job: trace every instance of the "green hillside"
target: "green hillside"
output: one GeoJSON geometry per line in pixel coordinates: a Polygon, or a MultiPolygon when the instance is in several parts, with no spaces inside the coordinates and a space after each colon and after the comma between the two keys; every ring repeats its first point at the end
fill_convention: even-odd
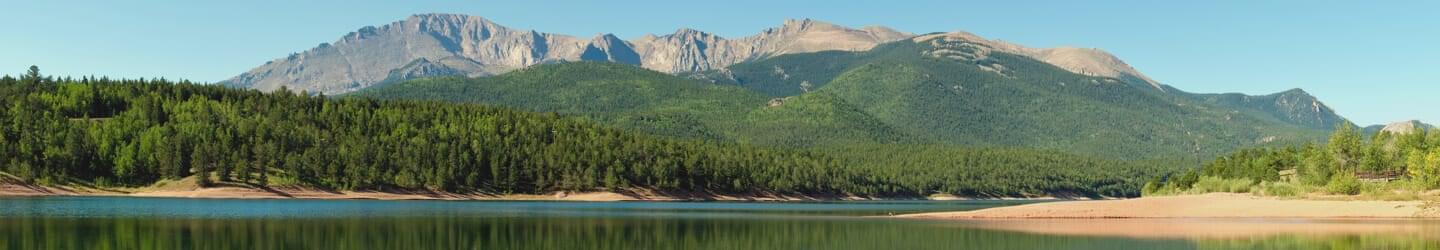
{"type": "MultiPolygon", "coordinates": [[[[334,98],[302,95],[283,90],[270,93],[162,80],[56,79],[40,76],[38,71],[22,78],[0,77],[0,174],[43,185],[144,186],[164,180],[194,179],[201,187],[223,181],[226,185],[323,187],[344,190],[440,190],[456,192],[523,193],[641,189],[683,193],[914,197],[938,193],[975,196],[1032,196],[1041,195],[1138,196],[1141,182],[1161,173],[1157,165],[1099,159],[1043,151],[946,146],[850,145],[832,148],[786,148],[738,143],[660,137],[610,128],[582,119],[489,106],[429,101],[334,98]]],[[[625,91],[654,85],[643,81],[582,82],[577,85],[547,85],[551,87],[592,86],[582,90],[611,88],[624,93],[647,92],[654,98],[640,103],[616,98],[595,106],[566,105],[562,102],[520,102],[572,112],[611,110],[627,115],[648,110],[664,110],[650,102],[665,102],[666,94],[689,95],[704,90],[748,92],[734,87],[695,85],[677,88],[661,87],[648,91],[625,91]]],[[[579,64],[536,68],[541,72],[591,72],[595,69],[619,69],[609,65],[579,64]]],[[[571,96],[576,103],[592,94],[577,90],[542,97],[571,96]]],[[[674,105],[735,104],[718,100],[674,102],[674,105]]],[[[631,75],[620,69],[616,76],[666,78],[643,72],[631,75]]],[[[535,72],[521,72],[503,80],[534,76],[535,72]]],[[[476,94],[502,100],[523,101],[493,94],[476,94]]],[[[536,94],[528,91],[511,90],[505,94],[536,94]]],[[[713,114],[695,114],[704,121],[713,114]]]]}
{"type": "Polygon", "coordinates": [[[733,66],[727,74],[711,73],[692,77],[733,84],[776,95],[801,93],[785,105],[809,105],[804,97],[815,95],[833,96],[847,105],[861,108],[867,119],[879,121],[880,126],[870,126],[876,131],[889,131],[938,143],[972,145],[999,145],[1045,149],[1127,159],[1156,158],[1205,159],[1251,145],[1286,144],[1321,139],[1329,126],[1319,124],[1344,120],[1332,115],[1313,120],[1303,120],[1320,114],[1294,114],[1274,104],[1296,103],[1310,96],[1290,92],[1256,98],[1241,98],[1247,102],[1223,102],[1174,90],[1162,92],[1139,88],[1122,80],[1078,75],[1026,57],[993,52],[983,58],[965,59],[924,56],[937,48],[925,43],[895,42],[864,52],[832,52],[788,55],[733,66]],[[803,82],[814,88],[807,93],[796,87],[803,82]],[[783,91],[772,90],[776,86],[788,87],[783,91]]]}
{"type": "Polygon", "coordinates": [[[1290,144],[1323,138],[1325,127],[1284,118],[1285,110],[1253,108],[1275,103],[1284,96],[1265,99],[1239,98],[1247,103],[1172,91],[1178,94],[1138,88],[1117,79],[1078,75],[1026,57],[993,52],[982,58],[952,58],[926,55],[935,49],[930,43],[896,42],[865,52],[826,52],[783,56],[731,66],[727,80],[713,78],[717,73],[679,77],[619,64],[573,63],[542,65],[489,78],[433,78],[405,82],[358,92],[354,96],[470,102],[503,105],[532,111],[582,115],[615,127],[677,137],[735,141],[749,144],[795,147],[822,147],[859,144],[939,144],[1030,148],[1120,159],[1185,159],[1192,164],[1239,148],[1273,144],[1290,144]]]}
{"type": "Polygon", "coordinates": [[[636,129],[662,135],[719,139],[728,136],[723,132],[732,130],[733,122],[751,109],[764,106],[768,98],[741,88],[709,84],[680,78],[627,65],[589,62],[577,62],[536,66],[492,77],[475,78],[445,77],[413,80],[382,87],[368,89],[348,95],[386,99],[408,99],[479,103],[508,106],[533,111],[587,116],[619,128],[636,129]]]}

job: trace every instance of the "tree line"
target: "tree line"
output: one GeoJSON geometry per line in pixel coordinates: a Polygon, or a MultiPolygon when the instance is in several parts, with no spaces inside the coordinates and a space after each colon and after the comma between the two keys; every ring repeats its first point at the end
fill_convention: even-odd
{"type": "Polygon", "coordinates": [[[584,118],[518,111],[499,107],[427,101],[329,97],[285,90],[265,92],[162,79],[58,78],[43,76],[33,67],[25,76],[0,78],[0,123],[0,169],[26,181],[44,184],[84,182],[102,186],[144,186],[163,180],[192,178],[201,185],[225,182],[259,185],[297,185],[342,189],[421,189],[460,192],[531,193],[571,190],[582,191],[633,188],[724,193],[764,192],[882,196],[927,194],[936,192],[1006,196],[1067,192],[1084,195],[1136,196],[1142,178],[1104,171],[1148,169],[1130,162],[1104,161],[1046,152],[951,148],[926,154],[874,153],[870,150],[801,150],[647,135],[600,126],[584,118]],[[1049,173],[1043,169],[1067,169],[1049,173]]]}
{"type": "MultiPolygon", "coordinates": [[[[1396,180],[1409,181],[1425,189],[1440,188],[1440,130],[1417,128],[1410,131],[1379,131],[1368,137],[1360,129],[1348,124],[1338,124],[1337,128],[1323,144],[1314,142],[1298,146],[1244,149],[1212,160],[1201,168],[1166,178],[1158,178],[1147,183],[1143,191],[1147,192],[1166,189],[1187,188],[1206,176],[1228,179],[1243,179],[1256,183],[1265,182],[1292,181],[1307,185],[1336,187],[1355,186],[1359,179],[1396,180]]],[[[1355,189],[1346,187],[1344,193],[1354,193],[1355,189]]]]}

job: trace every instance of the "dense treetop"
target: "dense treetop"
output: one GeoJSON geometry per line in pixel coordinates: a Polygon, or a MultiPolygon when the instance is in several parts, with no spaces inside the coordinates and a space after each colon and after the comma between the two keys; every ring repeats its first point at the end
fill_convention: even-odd
{"type": "Polygon", "coordinates": [[[101,78],[59,79],[41,76],[37,70],[23,77],[0,77],[0,158],[0,170],[32,182],[55,184],[83,182],[104,186],[139,186],[165,179],[196,178],[202,185],[220,181],[267,185],[298,185],[345,189],[405,188],[469,192],[536,193],[565,190],[594,190],[642,188],[682,192],[843,194],[866,195],[924,195],[934,193],[1001,196],[1056,194],[1127,196],[1138,195],[1140,181],[1160,173],[1154,165],[1095,159],[1059,153],[1017,149],[992,149],[937,145],[894,145],[860,144],[838,147],[792,149],[712,140],[659,137],[600,126],[590,119],[469,104],[313,96],[281,90],[270,93],[158,79],[116,80],[101,78]]]}

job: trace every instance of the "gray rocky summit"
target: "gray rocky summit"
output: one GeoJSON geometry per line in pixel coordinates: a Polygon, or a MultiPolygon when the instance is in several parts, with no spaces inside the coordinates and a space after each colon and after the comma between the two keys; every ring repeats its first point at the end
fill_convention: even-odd
{"type": "Polygon", "coordinates": [[[778,55],[833,50],[861,51],[882,43],[904,39],[913,35],[880,27],[854,29],[812,20],[787,20],[782,26],[765,30],[758,34],[732,40],[694,29],[681,29],[669,35],[648,35],[627,41],[610,34],[601,34],[591,39],[508,28],[477,16],[449,14],[423,14],[378,27],[365,27],[350,33],[333,43],[322,44],[312,49],[274,60],[223,82],[228,85],[268,91],[282,87],[314,93],[338,94],[357,90],[391,81],[435,75],[483,76],[497,74],[542,63],[585,60],[606,61],[636,65],[661,72],[678,73],[719,69],[735,63],[778,55]]]}

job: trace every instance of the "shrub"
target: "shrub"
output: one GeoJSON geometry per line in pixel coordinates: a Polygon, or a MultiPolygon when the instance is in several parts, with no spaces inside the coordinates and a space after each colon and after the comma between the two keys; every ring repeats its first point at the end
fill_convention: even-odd
{"type": "Polygon", "coordinates": [[[1300,187],[1295,184],[1287,182],[1262,182],[1257,190],[1260,191],[1260,195],[1284,197],[1293,197],[1298,196],[1301,192],[1300,187]]]}
{"type": "Polygon", "coordinates": [[[1352,174],[1336,175],[1326,186],[1327,191],[1333,194],[1355,195],[1360,193],[1362,185],[1356,177],[1352,174]]]}
{"type": "Polygon", "coordinates": [[[1179,187],[1175,182],[1168,182],[1163,185],[1158,185],[1158,184],[1147,192],[1142,192],[1142,197],[1167,196],[1174,195],[1183,194],[1184,189],[1179,187]]]}
{"type": "Polygon", "coordinates": [[[1219,192],[1234,193],[1248,193],[1254,182],[1248,179],[1226,179],[1219,177],[1207,176],[1203,176],[1196,182],[1190,192],[1203,193],[1219,192]]]}
{"type": "Polygon", "coordinates": [[[1430,150],[1429,154],[1423,150],[1415,149],[1410,152],[1406,158],[1407,170],[1409,176],[1425,189],[1440,187],[1440,150],[1430,150]]]}

